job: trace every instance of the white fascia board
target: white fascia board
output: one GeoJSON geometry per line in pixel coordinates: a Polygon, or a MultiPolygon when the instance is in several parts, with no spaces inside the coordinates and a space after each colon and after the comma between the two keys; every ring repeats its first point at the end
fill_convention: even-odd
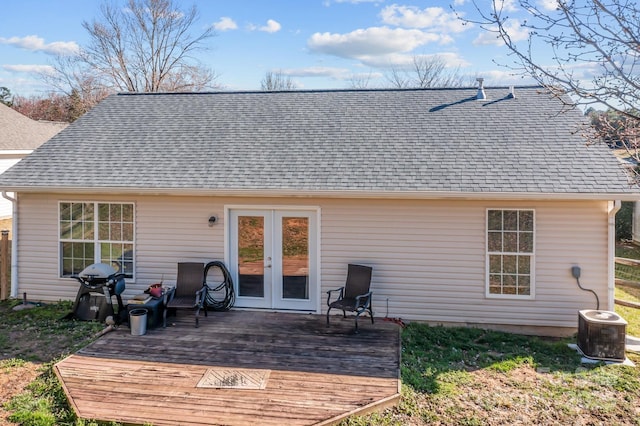
{"type": "Polygon", "coordinates": [[[474,200],[490,199],[495,200],[601,200],[640,201],[640,190],[636,193],[572,193],[504,192],[462,192],[440,191],[405,191],[325,190],[247,189],[193,189],[169,188],[96,187],[58,187],[54,186],[38,187],[31,186],[27,187],[3,187],[1,190],[19,193],[52,193],[75,194],[130,195],[199,196],[257,197],[334,198],[391,199],[451,199],[474,200]]]}
{"type": "Polygon", "coordinates": [[[32,153],[34,151],[32,150],[0,150],[0,158],[20,158],[20,159],[32,153]]]}

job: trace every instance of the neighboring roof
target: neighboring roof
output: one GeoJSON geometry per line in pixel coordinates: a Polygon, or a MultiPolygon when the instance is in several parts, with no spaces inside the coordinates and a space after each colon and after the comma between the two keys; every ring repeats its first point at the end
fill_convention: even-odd
{"type": "Polygon", "coordinates": [[[23,115],[0,102],[0,150],[32,150],[38,147],[66,127],[69,123],[35,121],[23,115]]]}
{"type": "Polygon", "coordinates": [[[455,197],[520,196],[614,199],[637,198],[640,190],[630,186],[620,164],[604,145],[587,146],[578,129],[584,118],[578,111],[561,112],[564,104],[538,87],[517,87],[512,99],[507,88],[485,88],[487,100],[475,100],[477,88],[392,90],[358,90],[160,94],[124,94],[112,95],[0,177],[1,189],[20,191],[74,191],[134,193],[309,195],[455,197]]]}

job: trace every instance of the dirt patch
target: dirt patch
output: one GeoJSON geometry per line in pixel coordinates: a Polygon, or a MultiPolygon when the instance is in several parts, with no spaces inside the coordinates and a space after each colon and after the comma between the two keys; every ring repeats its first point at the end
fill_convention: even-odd
{"type": "Polygon", "coordinates": [[[40,364],[28,362],[23,365],[0,368],[0,424],[5,425],[11,425],[15,424],[7,420],[9,413],[3,408],[5,403],[9,402],[12,398],[24,392],[26,386],[38,376],[39,372],[40,364]]]}

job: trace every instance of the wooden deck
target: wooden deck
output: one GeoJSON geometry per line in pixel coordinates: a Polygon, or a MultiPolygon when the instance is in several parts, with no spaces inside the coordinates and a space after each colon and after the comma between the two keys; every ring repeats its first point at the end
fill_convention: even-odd
{"type": "Polygon", "coordinates": [[[380,409],[395,404],[400,398],[400,335],[398,325],[380,320],[372,325],[368,318],[361,319],[360,334],[353,334],[353,318],[332,317],[332,327],[326,328],[324,316],[282,313],[232,311],[211,313],[200,320],[200,328],[195,329],[193,316],[181,311],[177,317],[169,318],[170,327],[149,330],[145,336],[131,336],[126,326],[102,337],[84,349],[56,364],[55,370],[77,415],[82,418],[136,424],[171,425],[224,425],[267,424],[288,425],[331,424],[348,416],[380,409]],[[203,376],[222,372],[230,375],[226,382],[242,385],[252,382],[251,372],[267,375],[265,389],[250,389],[197,387],[203,376]],[[249,379],[235,374],[249,373],[249,379]]]}

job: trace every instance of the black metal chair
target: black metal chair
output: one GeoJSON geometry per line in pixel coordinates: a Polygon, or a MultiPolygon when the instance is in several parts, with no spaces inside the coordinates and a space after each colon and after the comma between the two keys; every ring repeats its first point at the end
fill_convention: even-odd
{"type": "Polygon", "coordinates": [[[372,294],[370,287],[372,268],[367,266],[349,264],[346,282],[344,286],[337,289],[327,291],[328,296],[327,301],[328,308],[327,313],[327,326],[329,326],[330,311],[335,308],[343,311],[343,317],[346,318],[346,311],[355,312],[355,332],[358,333],[358,317],[365,312],[369,312],[372,324],[374,320],[371,300],[372,294]],[[339,292],[337,299],[332,302],[331,295],[335,292],[339,292]]]}
{"type": "Polygon", "coordinates": [[[195,327],[199,327],[199,316],[200,310],[204,310],[205,317],[207,314],[207,287],[204,276],[204,263],[192,262],[182,262],[178,264],[178,272],[177,276],[176,287],[172,297],[167,302],[163,317],[163,326],[166,327],[166,314],[168,309],[195,309],[195,327]]]}

